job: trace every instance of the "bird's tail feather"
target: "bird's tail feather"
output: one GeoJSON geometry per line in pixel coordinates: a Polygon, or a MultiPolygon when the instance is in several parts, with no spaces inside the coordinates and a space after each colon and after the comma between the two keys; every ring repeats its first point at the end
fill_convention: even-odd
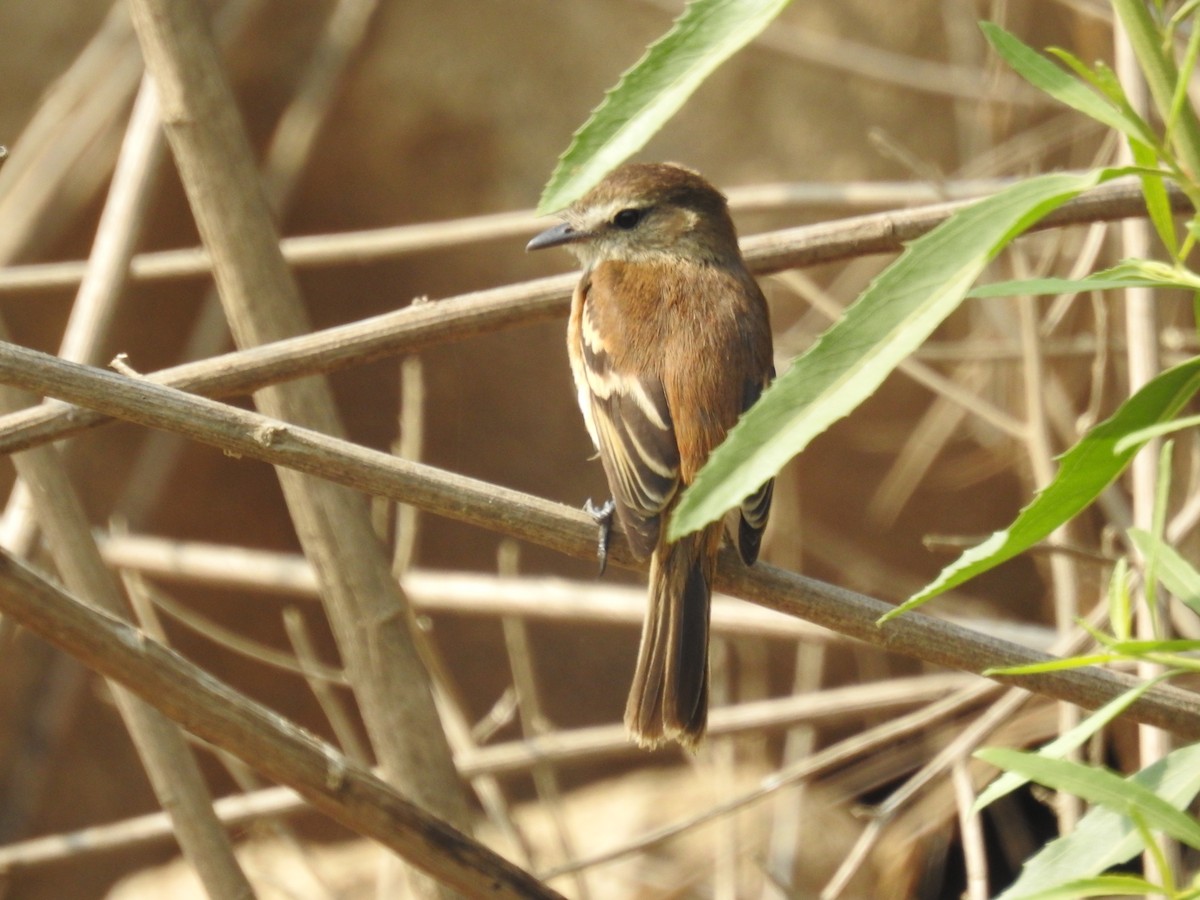
{"type": "Polygon", "coordinates": [[[670,545],[660,544],[651,558],[649,601],[634,678],[625,713],[625,724],[634,740],[643,747],[653,747],[672,739],[693,749],[703,736],[707,722],[709,672],[708,645],[711,592],[721,531],[719,523],[670,545]]]}

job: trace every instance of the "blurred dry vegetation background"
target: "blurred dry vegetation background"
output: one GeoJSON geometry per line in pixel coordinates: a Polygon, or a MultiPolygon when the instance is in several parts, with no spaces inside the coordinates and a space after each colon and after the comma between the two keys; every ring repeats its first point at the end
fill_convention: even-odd
{"type": "MultiPolygon", "coordinates": [[[[229,0],[216,4],[226,62],[249,134],[269,165],[283,235],[328,235],[530,209],[575,128],[681,6],[664,0],[370,2],[366,0],[229,0]],[[300,118],[281,145],[272,136],[289,115],[300,118]]],[[[691,164],[731,194],[742,235],[963,195],[963,183],[1112,161],[1113,145],[1084,118],[1055,108],[997,66],[974,23],[995,20],[1033,46],[1064,45],[1084,60],[1112,57],[1112,23],[1105,5],[1084,0],[987,2],[812,0],[793,4],[764,35],[719,70],[640,156],[691,164]]],[[[931,579],[956,545],[1006,524],[1048,472],[1049,458],[1127,393],[1120,300],[1079,297],[1070,302],[971,301],[872,400],[820,439],[781,475],[765,560],[896,603],[931,579]]],[[[291,655],[301,631],[313,644],[305,653],[334,666],[338,657],[314,596],[281,583],[300,548],[271,467],[118,423],[77,436],[62,451],[110,562],[137,573],[171,644],[220,678],[326,737],[335,733],[303,679],[265,657],[291,655]],[[206,571],[170,572],[184,546],[202,542],[215,560],[206,571]],[[271,552],[241,574],[237,549],[271,552]]],[[[960,688],[962,680],[816,630],[755,620],[719,632],[713,659],[722,704],[867,687],[868,691],[710,743],[699,756],[638,752],[616,738],[543,765],[519,754],[495,777],[526,844],[503,851],[536,874],[626,844],[752,789],[763,775],[960,688]]],[[[635,655],[642,578],[615,570],[596,583],[594,565],[427,514],[408,520],[376,503],[379,531],[399,546],[403,575],[448,684],[479,744],[519,746],[528,733],[617,724],[635,655]],[[612,587],[610,620],[572,615],[571,597],[612,587]],[[527,661],[524,715],[513,708],[514,652],[527,661]],[[521,616],[541,590],[550,615],[521,616]],[[448,575],[507,576],[496,588],[448,575]]],[[[575,506],[606,491],[573,402],[560,319],[431,346],[414,359],[384,358],[330,376],[348,436],[375,449],[395,445],[433,465],[575,506]]],[[[0,170],[0,260],[12,266],[87,258],[143,66],[121,1],[3,0],[0,6],[0,138],[12,151],[0,170]]],[[[572,897],[813,896],[832,878],[866,823],[853,810],[884,799],[979,712],[931,718],[922,733],[673,839],[551,882],[572,897]]],[[[8,628],[0,645],[0,847],[154,812],[156,803],[103,681],[26,633],[8,628]]],[[[436,244],[295,269],[315,329],[572,268],[567,255],[526,257],[521,247],[539,224],[529,215],[484,224],[484,237],[453,228],[436,244]]],[[[965,887],[955,791],[986,774],[966,762],[894,810],[843,890],[843,897],[958,897],[965,887]]],[[[204,275],[140,276],[130,281],[87,360],[102,366],[120,352],[141,373],[230,349],[204,275]]],[[[980,629],[1046,648],[1055,634],[1055,597],[1072,590],[1085,610],[1099,598],[1107,568],[1083,556],[1055,574],[1041,556],[1016,560],[933,605],[980,629]]],[[[344,831],[313,814],[239,823],[236,838],[263,841],[264,896],[357,897],[371,892],[377,864],[344,831]]],[[[22,900],[101,897],[123,876],[176,856],[171,839],[153,835],[37,861],[7,858],[0,894],[22,900]]],[[[782,369],[889,260],[871,257],[765,278],[782,369]]],[[[58,353],[78,285],[62,279],[33,287],[0,270],[0,312],[13,342],[58,353]]],[[[984,827],[995,890],[1054,829],[1054,812],[1024,792],[996,806],[984,827]]],[[[200,243],[168,151],[152,162],[155,185],[141,215],[140,254],[200,243]]],[[[1113,257],[1111,230],[1095,225],[1026,239],[997,274],[1040,273],[1113,257]]],[[[1030,701],[989,740],[1021,746],[1053,735],[1058,719],[1053,703],[1030,701]]],[[[215,754],[200,754],[216,795],[258,787],[255,776],[215,754]]],[[[9,509],[0,532],[7,545],[49,565],[26,517],[9,509]]],[[[1069,537],[1092,550],[1123,513],[1119,497],[1069,537]]],[[[187,896],[179,882],[144,882],[120,896],[187,896]]],[[[1160,307],[1164,355],[1182,348],[1172,306],[1160,307]]],[[[1119,728],[1100,752],[1120,764],[1130,736],[1119,728]]]]}

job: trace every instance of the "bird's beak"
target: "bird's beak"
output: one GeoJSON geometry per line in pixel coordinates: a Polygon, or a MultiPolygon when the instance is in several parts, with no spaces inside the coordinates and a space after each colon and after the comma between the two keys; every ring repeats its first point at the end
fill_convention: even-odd
{"type": "Polygon", "coordinates": [[[536,235],[526,246],[526,252],[563,245],[587,239],[588,233],[575,230],[568,222],[563,222],[536,235]]]}

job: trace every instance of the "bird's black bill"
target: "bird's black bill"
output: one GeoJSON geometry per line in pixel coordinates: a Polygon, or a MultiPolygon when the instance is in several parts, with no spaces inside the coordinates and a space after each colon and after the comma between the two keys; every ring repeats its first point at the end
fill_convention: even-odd
{"type": "Polygon", "coordinates": [[[526,246],[526,251],[530,251],[567,244],[581,239],[585,236],[576,230],[568,223],[564,222],[542,232],[534,237],[526,246]]]}

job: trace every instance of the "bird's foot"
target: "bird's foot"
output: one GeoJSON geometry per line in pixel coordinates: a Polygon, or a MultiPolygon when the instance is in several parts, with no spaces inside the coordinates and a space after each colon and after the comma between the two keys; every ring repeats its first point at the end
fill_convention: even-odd
{"type": "Polygon", "coordinates": [[[597,550],[597,557],[599,564],[598,576],[602,576],[606,569],[609,545],[612,529],[615,510],[615,503],[611,498],[598,508],[589,497],[585,502],[584,509],[597,523],[599,530],[597,550]]]}

